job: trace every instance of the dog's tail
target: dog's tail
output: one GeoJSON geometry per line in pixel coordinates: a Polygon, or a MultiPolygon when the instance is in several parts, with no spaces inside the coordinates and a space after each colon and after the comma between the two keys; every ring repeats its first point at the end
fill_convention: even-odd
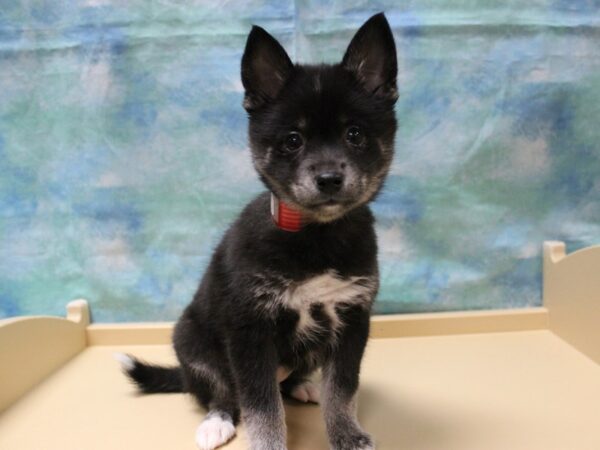
{"type": "Polygon", "coordinates": [[[174,366],[170,367],[159,366],[145,363],[140,361],[129,355],[121,353],[115,353],[115,357],[120,363],[124,373],[128,376],[143,393],[177,393],[185,391],[181,367],[174,366]]]}

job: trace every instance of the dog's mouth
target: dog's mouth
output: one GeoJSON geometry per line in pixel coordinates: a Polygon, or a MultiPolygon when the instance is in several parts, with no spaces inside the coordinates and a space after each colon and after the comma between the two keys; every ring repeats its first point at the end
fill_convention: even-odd
{"type": "Polygon", "coordinates": [[[343,199],[332,197],[316,201],[308,204],[305,206],[311,209],[317,209],[331,207],[341,207],[345,208],[355,203],[347,199],[343,199]]]}
{"type": "Polygon", "coordinates": [[[314,208],[317,208],[325,206],[331,206],[342,205],[342,203],[344,203],[339,200],[332,198],[331,198],[312,204],[313,205],[309,205],[314,208]]]}
{"type": "Polygon", "coordinates": [[[356,205],[354,201],[347,199],[343,199],[333,197],[324,199],[305,204],[304,207],[307,217],[309,217],[313,220],[320,222],[328,222],[340,218],[356,205]]]}
{"type": "Polygon", "coordinates": [[[300,184],[293,184],[288,195],[286,200],[292,200],[288,203],[294,206],[301,211],[304,216],[308,221],[325,222],[329,222],[341,217],[360,204],[362,190],[357,188],[355,185],[353,189],[343,189],[337,192],[328,194],[323,192],[315,192],[313,186],[307,186],[300,184]]]}

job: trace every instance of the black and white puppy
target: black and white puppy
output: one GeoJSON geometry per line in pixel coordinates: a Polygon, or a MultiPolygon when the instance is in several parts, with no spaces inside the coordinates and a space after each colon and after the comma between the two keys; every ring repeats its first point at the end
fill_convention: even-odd
{"type": "Polygon", "coordinates": [[[254,166],[268,190],[249,203],[218,245],[191,304],[185,309],[175,328],[173,340],[179,367],[161,367],[141,362],[130,356],[121,355],[122,367],[144,393],[189,392],[209,411],[195,434],[198,447],[213,450],[235,436],[235,425],[243,418],[252,450],[281,450],[287,448],[282,393],[302,401],[321,402],[331,448],[337,450],[374,449],[373,439],[357,423],[356,402],[360,365],[369,332],[369,313],[378,288],[377,246],[372,214],[367,204],[379,191],[392,161],[396,128],[395,114],[397,63],[393,35],[383,13],[371,17],[355,34],[340,64],[329,65],[294,65],[280,44],[261,27],[252,27],[243,56],[241,74],[245,92],[244,106],[249,116],[249,138],[254,166]],[[308,378],[319,367],[322,371],[321,392],[308,378]]]}

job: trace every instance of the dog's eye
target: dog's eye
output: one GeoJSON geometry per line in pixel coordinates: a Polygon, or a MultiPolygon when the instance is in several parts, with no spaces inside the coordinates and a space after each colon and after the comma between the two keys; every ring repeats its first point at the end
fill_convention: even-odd
{"type": "Polygon", "coordinates": [[[296,132],[292,132],[286,137],[285,142],[285,149],[289,151],[295,151],[299,149],[304,143],[302,136],[298,133],[296,132]]]}
{"type": "Polygon", "coordinates": [[[357,126],[352,126],[347,129],[346,135],[346,139],[351,145],[356,146],[360,146],[364,141],[364,135],[361,129],[357,126]]]}

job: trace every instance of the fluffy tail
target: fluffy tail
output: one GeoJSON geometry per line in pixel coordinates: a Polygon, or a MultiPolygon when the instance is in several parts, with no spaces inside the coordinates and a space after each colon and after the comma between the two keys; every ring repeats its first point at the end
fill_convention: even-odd
{"type": "Polygon", "coordinates": [[[183,382],[182,371],[180,367],[166,367],[153,365],[142,362],[128,355],[121,353],[117,353],[113,356],[119,361],[124,372],[137,386],[142,393],[173,393],[184,392],[184,386],[183,382]]]}

